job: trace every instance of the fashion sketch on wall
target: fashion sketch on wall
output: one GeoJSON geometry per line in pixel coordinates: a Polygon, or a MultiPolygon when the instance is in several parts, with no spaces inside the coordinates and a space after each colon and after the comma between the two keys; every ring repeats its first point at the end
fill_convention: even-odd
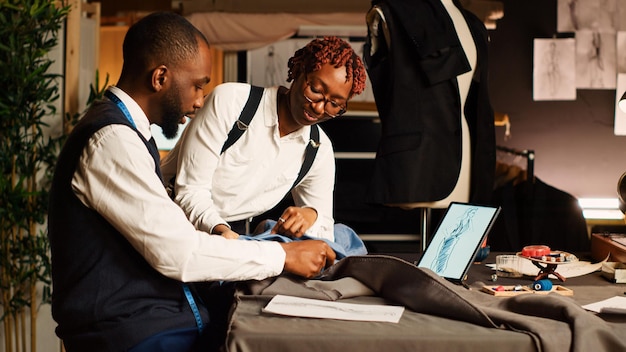
{"type": "Polygon", "coordinates": [[[575,52],[575,40],[572,38],[564,39],[534,39],[533,89],[533,98],[535,101],[546,100],[576,100],[575,52]]]}
{"type": "Polygon", "coordinates": [[[617,73],[626,73],[626,31],[618,31],[617,34],[616,51],[617,49],[617,73]]]}
{"type": "Polygon", "coordinates": [[[616,59],[616,32],[626,28],[626,2],[619,0],[557,0],[557,31],[562,33],[567,32],[575,33],[576,43],[576,88],[585,89],[615,89],[617,80],[616,59]]]}
{"type": "Polygon", "coordinates": [[[616,85],[616,32],[602,32],[594,30],[580,30],[576,32],[576,87],[584,89],[615,89],[616,85]]]}
{"type": "Polygon", "coordinates": [[[250,84],[263,87],[271,87],[281,85],[289,87],[291,85],[287,81],[288,68],[287,64],[290,57],[298,50],[310,42],[311,38],[304,38],[302,39],[290,39],[277,42],[268,45],[257,49],[249,50],[247,54],[247,77],[250,84]]]}
{"type": "Polygon", "coordinates": [[[618,7],[625,8],[626,4],[620,4],[620,0],[558,0],[557,7],[557,32],[575,32],[581,30],[592,30],[614,32],[626,25],[620,19],[621,15],[618,7]]]}

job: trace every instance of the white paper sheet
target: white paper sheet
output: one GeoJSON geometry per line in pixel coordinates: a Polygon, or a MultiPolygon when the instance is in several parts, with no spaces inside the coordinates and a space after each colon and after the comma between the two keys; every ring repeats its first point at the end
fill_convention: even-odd
{"type": "Polygon", "coordinates": [[[377,305],[344,303],[333,301],[327,301],[280,295],[276,295],[262,311],[276,314],[293,316],[317,318],[324,318],[344,320],[365,321],[373,321],[397,323],[403,314],[404,307],[400,306],[377,305]]]}
{"type": "Polygon", "coordinates": [[[586,305],[583,306],[584,309],[599,313],[626,314],[626,296],[616,296],[608,299],[586,305]]]}

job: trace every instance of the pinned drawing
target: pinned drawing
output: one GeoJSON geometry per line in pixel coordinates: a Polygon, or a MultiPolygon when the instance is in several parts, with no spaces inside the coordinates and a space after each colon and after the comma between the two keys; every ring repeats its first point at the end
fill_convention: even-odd
{"type": "Polygon", "coordinates": [[[575,49],[576,47],[574,38],[566,38],[564,39],[534,39],[534,46],[533,85],[533,98],[535,101],[544,100],[576,100],[575,49]]]}
{"type": "Polygon", "coordinates": [[[598,30],[581,30],[576,33],[576,87],[584,89],[616,89],[616,32],[602,32],[598,30]]]}
{"type": "Polygon", "coordinates": [[[620,15],[619,8],[624,6],[619,4],[618,0],[558,0],[557,7],[557,31],[562,33],[565,32],[576,32],[580,30],[597,30],[603,32],[614,32],[618,30],[621,22],[619,19],[620,15]]]}
{"type": "Polygon", "coordinates": [[[292,57],[296,50],[306,45],[312,39],[300,39],[290,39],[276,42],[247,52],[247,81],[251,84],[263,87],[270,87],[282,85],[289,87],[291,83],[287,82],[288,62],[289,58],[292,57]]]}
{"type": "Polygon", "coordinates": [[[281,84],[285,79],[285,68],[281,65],[285,64],[285,60],[279,56],[281,55],[274,50],[274,45],[270,45],[267,49],[266,58],[265,77],[265,81],[268,86],[276,86],[281,84]]]}
{"type": "Polygon", "coordinates": [[[617,73],[626,73],[626,32],[621,31],[617,33],[617,42],[616,46],[617,54],[617,73]]]}

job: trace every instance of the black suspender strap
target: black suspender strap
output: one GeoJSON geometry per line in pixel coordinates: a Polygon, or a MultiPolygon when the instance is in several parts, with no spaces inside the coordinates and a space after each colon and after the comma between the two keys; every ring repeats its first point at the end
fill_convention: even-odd
{"type": "Polygon", "coordinates": [[[280,216],[284,210],[283,206],[293,205],[293,199],[291,198],[290,191],[300,183],[311,167],[316,155],[318,148],[320,144],[319,139],[319,127],[316,125],[312,125],[310,131],[310,139],[305,150],[304,159],[303,163],[299,172],[297,178],[290,189],[279,203],[273,208],[263,213],[250,218],[229,223],[231,227],[235,232],[250,233],[252,225],[256,226],[252,219],[259,219],[274,218],[280,216]],[[278,209],[279,213],[275,214],[278,209]]]}
{"type": "MultiPolygon", "coordinates": [[[[233,126],[229,133],[226,141],[223,146],[221,153],[225,151],[241,137],[246,130],[260,102],[260,98],[264,89],[252,85],[249,98],[239,118],[233,126]]],[[[297,177],[290,189],[285,196],[287,199],[291,190],[299,184],[310,169],[315,158],[320,143],[319,132],[319,127],[313,124],[310,129],[310,139],[305,150],[304,160],[297,177]]],[[[234,230],[238,232],[250,233],[250,228],[251,218],[231,223],[230,226],[239,226],[242,228],[234,230]]],[[[268,214],[274,210],[270,210],[265,213],[257,216],[257,218],[261,218],[266,214],[268,214]]]]}
{"type": "MultiPolygon", "coordinates": [[[[252,119],[260,103],[264,91],[264,87],[254,86],[252,84],[248,98],[237,121],[233,125],[221,150],[220,154],[222,154],[243,135],[252,119]]],[[[175,197],[174,185],[175,181],[175,175],[169,182],[167,189],[172,199],[175,197]]]]}
{"type": "Polygon", "coordinates": [[[320,142],[319,133],[319,129],[317,125],[311,125],[310,134],[310,139],[308,144],[305,150],[305,157],[297,178],[293,184],[291,188],[292,190],[300,182],[310,169],[315,158],[320,142]]]}
{"type": "Polygon", "coordinates": [[[238,140],[247,129],[249,124],[253,117],[257,109],[264,91],[264,87],[252,86],[251,87],[248,99],[238,119],[234,124],[224,144],[220,153],[222,153],[238,140]]]}
{"type": "MultiPolygon", "coordinates": [[[[248,99],[239,117],[228,134],[227,139],[222,148],[221,153],[223,153],[239,139],[247,129],[260,103],[264,88],[252,85],[251,88],[248,99]]],[[[305,157],[297,178],[291,187],[292,189],[300,182],[310,169],[315,158],[320,142],[319,133],[319,129],[317,125],[312,125],[310,131],[310,139],[305,151],[305,157]]]]}
{"type": "MultiPolygon", "coordinates": [[[[222,154],[240,138],[247,129],[259,105],[265,88],[256,86],[251,86],[251,88],[248,99],[239,117],[228,134],[227,139],[224,143],[220,154],[222,154]]],[[[292,189],[300,183],[311,167],[316,155],[320,142],[319,133],[319,129],[317,125],[312,125],[310,131],[310,139],[305,151],[304,161],[296,179],[291,188],[292,189]]],[[[175,176],[170,181],[169,187],[171,188],[169,191],[173,199],[174,196],[174,188],[175,176]]]]}

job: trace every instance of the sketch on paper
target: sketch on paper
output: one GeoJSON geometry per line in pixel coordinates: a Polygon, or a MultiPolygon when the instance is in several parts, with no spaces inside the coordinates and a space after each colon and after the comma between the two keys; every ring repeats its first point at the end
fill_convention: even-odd
{"type": "Polygon", "coordinates": [[[575,32],[581,30],[595,30],[603,32],[614,32],[618,30],[620,25],[620,11],[617,9],[625,6],[619,4],[618,0],[558,0],[557,7],[557,32],[575,32]]]}
{"type": "Polygon", "coordinates": [[[577,88],[590,89],[615,89],[616,85],[616,33],[603,32],[587,30],[576,31],[576,84],[577,88]]]}
{"type": "Polygon", "coordinates": [[[576,100],[575,52],[575,40],[572,38],[564,39],[534,39],[533,89],[533,98],[535,101],[546,100],[576,100]]]}
{"type": "Polygon", "coordinates": [[[268,86],[275,86],[279,84],[284,81],[284,77],[287,70],[285,69],[286,65],[281,65],[287,61],[281,57],[281,53],[275,51],[274,44],[267,47],[265,67],[264,73],[265,77],[265,81],[268,86]]]}
{"type": "Polygon", "coordinates": [[[290,296],[282,295],[278,294],[261,310],[265,313],[270,313],[291,316],[334,319],[358,321],[372,321],[398,323],[404,311],[404,307],[400,306],[347,303],[334,301],[328,301],[290,296]]]}
{"type": "Polygon", "coordinates": [[[626,4],[622,1],[617,3],[617,9],[618,26],[617,30],[620,31],[626,31],[626,4]]]}
{"type": "Polygon", "coordinates": [[[291,83],[287,82],[288,65],[288,61],[296,51],[310,42],[310,39],[288,39],[271,44],[257,49],[247,51],[247,80],[249,84],[265,87],[271,87],[281,85],[289,87],[291,83]]]}
{"type": "Polygon", "coordinates": [[[626,73],[626,32],[622,31],[617,32],[616,46],[617,54],[617,73],[626,73]]]}

